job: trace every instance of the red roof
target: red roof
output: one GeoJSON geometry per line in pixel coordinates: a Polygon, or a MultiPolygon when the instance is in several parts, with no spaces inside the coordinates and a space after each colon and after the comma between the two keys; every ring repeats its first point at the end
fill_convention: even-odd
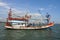
{"type": "Polygon", "coordinates": [[[28,19],[26,18],[7,18],[10,20],[17,20],[24,21],[28,21],[28,19]]]}

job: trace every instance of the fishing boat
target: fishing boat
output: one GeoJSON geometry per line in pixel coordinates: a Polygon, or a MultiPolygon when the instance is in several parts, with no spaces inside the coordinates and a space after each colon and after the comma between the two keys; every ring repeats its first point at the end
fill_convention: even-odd
{"type": "Polygon", "coordinates": [[[25,16],[22,17],[19,17],[19,18],[16,17],[14,18],[12,17],[12,12],[10,8],[9,13],[8,13],[8,18],[7,18],[7,21],[5,26],[5,28],[7,28],[7,29],[44,29],[44,28],[49,28],[49,27],[52,27],[54,25],[54,22],[49,22],[48,24],[46,22],[41,22],[41,21],[44,21],[45,19],[43,19],[43,17],[41,19],[35,19],[35,20],[37,20],[37,21],[32,22],[32,21],[29,20],[34,20],[34,19],[31,19],[32,17],[31,15],[28,15],[26,14],[25,16]],[[38,20],[39,20],[39,21],[38,20]],[[38,21],[38,22],[37,21],[38,21]]]}

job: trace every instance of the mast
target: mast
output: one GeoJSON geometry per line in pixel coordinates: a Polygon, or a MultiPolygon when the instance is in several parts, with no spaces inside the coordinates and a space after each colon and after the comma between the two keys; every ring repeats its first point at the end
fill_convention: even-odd
{"type": "Polygon", "coordinates": [[[11,9],[9,9],[8,18],[7,19],[6,26],[10,26],[9,19],[10,21],[11,15],[11,9]]]}
{"type": "Polygon", "coordinates": [[[12,12],[10,7],[9,11],[8,18],[10,21],[11,17],[12,12]]]}

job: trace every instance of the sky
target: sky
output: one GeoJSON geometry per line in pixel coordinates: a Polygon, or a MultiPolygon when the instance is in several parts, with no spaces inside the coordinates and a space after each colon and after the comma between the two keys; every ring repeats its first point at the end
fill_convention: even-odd
{"type": "Polygon", "coordinates": [[[35,15],[35,16],[39,16],[40,14],[39,15],[38,10],[40,10],[40,13],[45,16],[47,12],[51,15],[51,20],[55,22],[56,23],[60,23],[60,16],[59,18],[60,14],[60,0],[0,0],[0,19],[7,18],[8,12],[10,8],[11,8],[14,13],[17,14],[21,14],[19,15],[23,14],[25,14],[21,12],[26,12],[27,13],[28,12],[35,15]]]}

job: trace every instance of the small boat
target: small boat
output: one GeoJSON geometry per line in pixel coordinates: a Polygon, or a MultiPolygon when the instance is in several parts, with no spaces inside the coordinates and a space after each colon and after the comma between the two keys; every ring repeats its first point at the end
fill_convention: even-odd
{"type": "Polygon", "coordinates": [[[30,23],[29,21],[31,18],[31,14],[30,16],[26,15],[24,17],[16,18],[11,17],[12,11],[11,13],[11,9],[10,9],[7,20],[5,27],[5,28],[10,29],[42,29],[52,27],[54,24],[54,22],[51,22],[47,24],[45,22],[45,24],[40,22],[36,23],[30,23]]]}

